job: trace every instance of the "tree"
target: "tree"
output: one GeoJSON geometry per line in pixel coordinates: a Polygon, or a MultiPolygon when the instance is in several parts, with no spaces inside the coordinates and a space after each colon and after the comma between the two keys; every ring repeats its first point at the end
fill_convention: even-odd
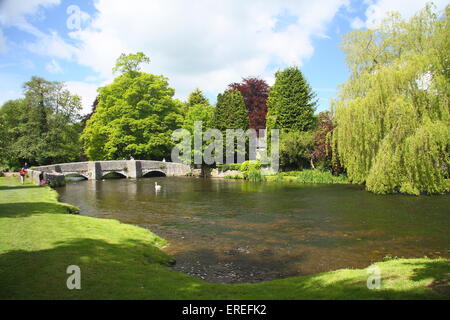
{"type": "Polygon", "coordinates": [[[333,157],[332,138],[332,134],[336,126],[333,122],[331,115],[331,113],[327,111],[328,112],[321,112],[318,116],[317,125],[314,131],[314,135],[313,139],[314,143],[314,150],[311,156],[311,165],[313,168],[317,166],[323,169],[331,169],[335,173],[342,172],[342,168],[337,164],[333,162],[333,157]]]}
{"type": "Polygon", "coordinates": [[[308,131],[314,127],[314,113],[316,102],[314,99],[315,95],[302,73],[297,67],[289,67],[282,71],[275,72],[275,84],[271,87],[267,103],[268,107],[267,118],[267,129],[284,129],[302,131],[308,131]]]}
{"type": "Polygon", "coordinates": [[[240,157],[245,157],[245,150],[241,150],[237,141],[246,138],[242,136],[248,128],[248,117],[244,101],[241,93],[237,90],[227,90],[222,94],[218,94],[217,103],[215,110],[214,119],[215,128],[222,131],[223,136],[224,150],[227,150],[227,145],[234,153],[235,157],[234,162],[237,163],[240,157]],[[231,140],[226,138],[226,129],[242,129],[244,132],[240,135],[237,131],[236,139],[231,140]]]}
{"type": "Polygon", "coordinates": [[[145,54],[141,52],[138,52],[134,54],[126,54],[122,53],[117,60],[115,67],[113,69],[113,73],[117,73],[118,71],[121,75],[122,74],[130,72],[135,72],[135,73],[139,72],[143,63],[149,63],[150,61],[149,57],[145,55],[145,54]]]}
{"type": "Polygon", "coordinates": [[[247,130],[248,126],[248,120],[247,113],[244,101],[241,93],[237,90],[228,90],[223,93],[218,95],[214,118],[215,127],[223,132],[227,129],[240,129],[247,130]]]}
{"type": "Polygon", "coordinates": [[[20,159],[16,152],[17,148],[17,141],[22,135],[26,134],[26,113],[24,99],[19,99],[15,100],[11,100],[4,103],[0,110],[0,125],[2,129],[0,136],[0,144],[2,149],[0,155],[0,162],[4,165],[11,169],[16,170],[24,164],[23,159],[20,159]]]}
{"type": "Polygon", "coordinates": [[[79,158],[80,150],[79,140],[80,128],[78,123],[80,119],[81,101],[80,97],[72,94],[64,88],[64,84],[60,82],[51,82],[38,77],[32,77],[32,79],[24,84],[24,98],[6,102],[0,110],[0,117],[7,140],[5,144],[3,160],[8,166],[16,168],[26,162],[31,165],[40,164],[47,164],[59,162],[74,161],[79,158]]]}
{"type": "Polygon", "coordinates": [[[337,126],[333,133],[333,139],[337,147],[337,160],[346,168],[349,179],[356,183],[365,183],[368,190],[378,193],[400,192],[413,194],[426,193],[442,193],[447,191],[448,168],[450,164],[449,149],[450,133],[448,92],[450,92],[449,78],[450,60],[448,55],[449,41],[449,5],[441,17],[435,12],[432,6],[429,5],[408,21],[402,20],[398,14],[393,14],[375,29],[352,32],[345,37],[343,47],[347,54],[347,62],[351,70],[351,77],[341,88],[338,99],[333,102],[334,116],[337,126]]]}
{"type": "Polygon", "coordinates": [[[191,92],[185,105],[185,109],[187,110],[191,107],[195,105],[209,105],[209,103],[208,99],[204,96],[202,91],[200,89],[196,88],[193,92],[191,92]]]}
{"type": "Polygon", "coordinates": [[[7,129],[3,121],[0,121],[0,166],[6,159],[6,155],[8,143],[8,139],[7,134],[8,134],[7,129]]]}
{"type": "MultiPolygon", "coordinates": [[[[189,107],[185,116],[182,128],[183,128],[189,131],[191,135],[191,146],[194,146],[195,122],[201,121],[202,125],[202,138],[207,130],[214,128],[214,114],[215,108],[207,104],[196,104],[189,107]]],[[[208,141],[202,144],[201,155],[203,160],[203,155],[205,150],[212,141],[208,141]]],[[[203,161],[202,162],[201,167],[202,171],[202,175],[205,176],[208,165],[203,161]]],[[[196,155],[195,154],[196,151],[193,147],[192,152],[192,156],[196,155]]]]}
{"type": "MultiPolygon", "coordinates": [[[[86,124],[82,137],[85,153],[90,160],[110,160],[134,157],[144,159],[161,159],[169,156],[173,143],[170,137],[173,131],[181,126],[183,119],[181,112],[182,102],[173,99],[174,89],[170,88],[165,77],[137,71],[131,71],[114,78],[113,83],[99,89],[98,103],[93,114],[86,124]]],[[[117,65],[121,65],[119,60],[117,65]]]]}
{"type": "Polygon", "coordinates": [[[312,153],[314,149],[313,132],[293,131],[282,131],[280,138],[280,167],[284,170],[291,170],[306,169],[311,168],[311,159],[312,153]]]}
{"type": "Polygon", "coordinates": [[[234,90],[238,90],[242,94],[247,111],[249,120],[249,127],[257,130],[266,128],[267,101],[268,97],[269,87],[265,81],[261,79],[255,78],[244,78],[242,83],[234,83],[229,85],[229,89],[234,90]]]}
{"type": "Polygon", "coordinates": [[[214,114],[215,108],[207,104],[198,104],[191,106],[187,112],[184,119],[183,125],[182,127],[188,130],[193,134],[194,132],[194,122],[201,121],[202,125],[203,131],[214,128],[214,114]]]}

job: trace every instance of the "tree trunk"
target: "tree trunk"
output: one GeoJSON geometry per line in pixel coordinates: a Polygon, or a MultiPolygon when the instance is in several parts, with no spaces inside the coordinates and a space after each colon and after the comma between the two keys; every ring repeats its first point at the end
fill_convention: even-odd
{"type": "Polygon", "coordinates": [[[312,158],[310,158],[310,164],[313,170],[314,168],[315,170],[315,166],[314,166],[312,158]]]}

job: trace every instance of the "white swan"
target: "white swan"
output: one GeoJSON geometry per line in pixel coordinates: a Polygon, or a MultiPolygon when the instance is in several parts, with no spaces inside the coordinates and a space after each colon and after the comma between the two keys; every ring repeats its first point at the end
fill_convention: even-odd
{"type": "Polygon", "coordinates": [[[159,184],[156,182],[155,183],[155,191],[160,191],[161,189],[161,185],[157,185],[159,184]]]}

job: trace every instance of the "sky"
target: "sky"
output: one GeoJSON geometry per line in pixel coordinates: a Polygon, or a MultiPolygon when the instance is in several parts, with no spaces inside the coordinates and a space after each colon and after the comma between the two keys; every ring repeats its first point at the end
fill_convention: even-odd
{"type": "MultiPolygon", "coordinates": [[[[345,61],[345,56],[340,47],[343,35],[354,30],[375,27],[391,11],[398,11],[403,17],[408,18],[425,6],[427,1],[418,0],[236,0],[58,0],[0,0],[0,103],[23,96],[22,84],[35,75],[49,80],[64,81],[71,92],[82,96],[83,114],[90,112],[98,87],[110,84],[114,76],[111,72],[120,53],[144,52],[152,60],[142,71],[164,75],[175,90],[175,97],[184,101],[194,88],[200,88],[214,104],[217,94],[223,92],[230,83],[241,81],[244,77],[259,77],[273,85],[275,71],[297,64],[318,96],[317,112],[328,110],[330,98],[336,96],[338,85],[348,80],[348,71],[345,61]]],[[[435,0],[434,3],[441,11],[450,0],[435,0]]]]}

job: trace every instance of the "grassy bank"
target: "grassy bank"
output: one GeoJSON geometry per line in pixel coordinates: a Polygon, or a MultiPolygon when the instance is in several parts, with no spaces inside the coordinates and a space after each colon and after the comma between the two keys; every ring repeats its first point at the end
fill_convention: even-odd
{"type": "Polygon", "coordinates": [[[263,169],[260,160],[254,161],[246,161],[241,164],[226,164],[218,165],[219,170],[225,173],[224,177],[227,179],[243,179],[253,181],[283,181],[299,183],[312,184],[318,183],[325,184],[346,184],[350,183],[345,175],[333,175],[330,171],[326,171],[317,169],[308,169],[300,171],[289,171],[270,174],[263,174],[263,169]],[[237,170],[241,173],[235,174],[225,174],[229,170],[237,170]]]}
{"type": "Polygon", "coordinates": [[[267,181],[287,181],[301,183],[313,183],[336,184],[346,184],[350,183],[345,175],[340,175],[334,176],[331,172],[327,171],[313,170],[305,170],[301,171],[294,171],[282,172],[275,174],[277,175],[266,176],[267,181]]]}
{"type": "MultiPolygon", "coordinates": [[[[348,184],[350,183],[345,175],[333,175],[330,171],[312,170],[305,170],[301,171],[294,171],[280,172],[275,174],[267,175],[263,175],[259,174],[254,181],[282,181],[298,183],[311,184],[319,183],[324,184],[348,184]]],[[[237,174],[235,175],[226,175],[225,178],[228,179],[247,179],[252,180],[251,177],[247,177],[243,174],[237,174]]]]}
{"type": "Polygon", "coordinates": [[[450,261],[442,259],[400,259],[377,263],[382,273],[382,287],[377,290],[370,290],[366,288],[367,269],[341,270],[308,276],[296,277],[255,284],[242,284],[224,285],[208,283],[184,274],[171,271],[167,266],[171,259],[160,249],[165,245],[165,241],[145,229],[120,223],[114,220],[100,219],[68,214],[70,207],[57,201],[57,193],[47,187],[38,187],[30,184],[20,185],[16,179],[0,177],[0,299],[288,299],[436,299],[449,298],[448,288],[450,261]],[[78,265],[81,269],[81,290],[68,290],[66,286],[67,275],[66,270],[69,265],[78,265]]]}

